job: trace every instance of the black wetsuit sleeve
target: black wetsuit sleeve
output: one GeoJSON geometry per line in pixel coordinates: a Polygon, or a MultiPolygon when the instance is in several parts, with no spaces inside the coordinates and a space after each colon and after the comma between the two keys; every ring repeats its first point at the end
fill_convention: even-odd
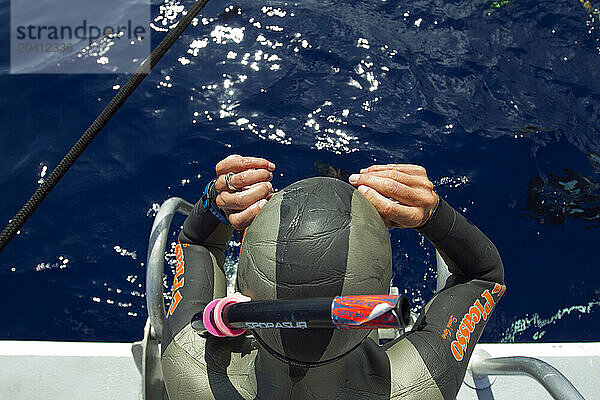
{"type": "Polygon", "coordinates": [[[203,309],[213,298],[226,296],[226,286],[223,268],[227,243],[230,239],[233,231],[233,227],[222,224],[209,210],[204,209],[202,199],[194,207],[190,215],[186,218],[175,248],[176,260],[176,270],[171,291],[172,299],[167,312],[167,322],[163,336],[162,348],[165,349],[176,334],[185,326],[189,324],[192,316],[203,309]]]}
{"type": "Polygon", "coordinates": [[[428,223],[418,229],[438,250],[447,264],[451,273],[444,287],[425,307],[407,338],[418,351],[441,392],[446,400],[454,399],[460,388],[474,347],[479,339],[492,311],[505,290],[503,265],[499,254],[494,244],[472,223],[441,199],[428,223]]]}
{"type": "Polygon", "coordinates": [[[433,214],[426,224],[418,229],[436,248],[440,253],[448,266],[451,273],[461,276],[499,283],[504,283],[504,272],[502,262],[496,247],[472,222],[452,208],[446,201],[440,198],[439,202],[433,214]]]}

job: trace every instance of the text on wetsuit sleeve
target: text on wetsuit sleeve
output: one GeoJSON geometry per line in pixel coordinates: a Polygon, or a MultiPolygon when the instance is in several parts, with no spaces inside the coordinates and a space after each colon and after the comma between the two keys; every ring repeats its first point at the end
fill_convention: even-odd
{"type": "MultiPolygon", "coordinates": [[[[464,357],[464,353],[470,341],[470,335],[481,320],[485,321],[491,313],[496,303],[493,294],[499,300],[506,290],[506,286],[496,283],[491,292],[488,289],[484,290],[481,296],[486,300],[484,306],[478,298],[462,319],[460,324],[457,329],[456,334],[456,340],[452,341],[450,345],[453,356],[457,361],[461,361],[464,357]]],[[[447,337],[445,331],[443,337],[447,337]]]]}

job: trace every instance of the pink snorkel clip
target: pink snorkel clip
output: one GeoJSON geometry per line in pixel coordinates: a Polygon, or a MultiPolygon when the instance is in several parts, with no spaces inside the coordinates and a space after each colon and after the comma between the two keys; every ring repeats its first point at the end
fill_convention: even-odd
{"type": "Polygon", "coordinates": [[[252,299],[239,293],[234,293],[233,295],[220,299],[215,299],[206,306],[203,313],[203,324],[208,332],[217,337],[233,337],[242,335],[247,329],[237,329],[228,327],[223,320],[223,311],[226,306],[232,304],[251,301],[252,299]],[[213,318],[211,320],[211,314],[213,318]]]}

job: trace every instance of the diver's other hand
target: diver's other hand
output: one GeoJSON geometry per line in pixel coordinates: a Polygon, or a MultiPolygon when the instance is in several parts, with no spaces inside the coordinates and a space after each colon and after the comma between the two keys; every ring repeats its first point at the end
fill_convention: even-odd
{"type": "Polygon", "coordinates": [[[215,188],[219,194],[216,199],[216,203],[225,213],[229,221],[235,229],[243,229],[249,226],[260,210],[273,195],[273,188],[270,182],[273,177],[272,171],[275,170],[275,164],[262,158],[231,155],[218,163],[215,168],[217,176],[215,188]],[[226,177],[230,174],[228,179],[231,187],[228,187],[226,177]]]}
{"type": "Polygon", "coordinates": [[[433,185],[427,177],[426,171],[422,166],[407,164],[389,164],[385,165],[374,165],[350,176],[349,180],[351,184],[357,186],[359,191],[374,205],[388,227],[415,228],[425,224],[433,212],[438,202],[438,196],[433,190],[433,185]]]}

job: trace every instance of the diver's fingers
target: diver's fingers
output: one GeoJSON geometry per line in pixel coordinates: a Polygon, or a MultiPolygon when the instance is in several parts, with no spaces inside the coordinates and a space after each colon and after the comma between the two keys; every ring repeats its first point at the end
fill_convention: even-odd
{"type": "Polygon", "coordinates": [[[217,206],[225,212],[235,210],[244,210],[261,199],[266,198],[273,192],[273,188],[271,182],[260,182],[249,187],[241,191],[231,193],[226,191],[223,191],[217,196],[216,201],[217,206]]]}
{"type": "Polygon", "coordinates": [[[388,227],[410,228],[419,226],[423,224],[427,217],[420,207],[405,206],[382,195],[376,191],[376,190],[365,185],[360,185],[358,189],[375,207],[388,227]]]}
{"type": "Polygon", "coordinates": [[[420,165],[408,164],[388,164],[384,165],[374,165],[360,170],[361,173],[378,171],[387,170],[395,170],[399,172],[402,172],[413,175],[418,175],[422,176],[427,177],[426,169],[420,165]]]}
{"type": "Polygon", "coordinates": [[[349,182],[355,186],[364,185],[374,189],[382,195],[390,198],[406,205],[413,206],[420,206],[427,203],[431,194],[431,190],[427,190],[423,188],[415,188],[390,178],[377,176],[369,173],[370,174],[354,174],[349,177],[349,182]]]}
{"type": "MultiPolygon", "coordinates": [[[[239,190],[257,183],[265,181],[271,181],[273,177],[273,173],[265,169],[251,169],[233,174],[230,179],[230,183],[239,190]]],[[[231,191],[228,187],[225,179],[226,175],[219,175],[215,183],[216,192],[231,191]]]]}
{"type": "Polygon", "coordinates": [[[389,178],[415,189],[422,189],[426,191],[432,191],[434,187],[433,183],[425,177],[420,175],[414,175],[401,172],[397,170],[392,169],[390,170],[383,170],[368,172],[366,174],[385,178],[389,178]]]}
{"type": "Polygon", "coordinates": [[[227,218],[234,228],[239,230],[244,229],[250,225],[262,207],[267,203],[267,199],[261,199],[255,203],[251,206],[240,212],[232,213],[227,218]]]}
{"type": "Polygon", "coordinates": [[[236,155],[231,155],[217,163],[215,169],[217,176],[225,174],[229,172],[239,172],[251,169],[265,169],[269,171],[275,170],[275,164],[265,159],[261,158],[236,155]]]}

